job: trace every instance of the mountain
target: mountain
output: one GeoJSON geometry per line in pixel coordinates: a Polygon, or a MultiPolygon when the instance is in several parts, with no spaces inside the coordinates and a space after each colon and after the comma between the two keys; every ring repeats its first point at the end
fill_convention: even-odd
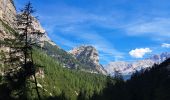
{"type": "MultiPolygon", "coordinates": [[[[46,32],[43,28],[40,23],[36,18],[32,16],[33,20],[33,22],[32,24],[35,30],[39,30],[41,33],[45,33],[42,37],[38,38],[39,39],[35,38],[39,43],[46,53],[50,56],[56,59],[59,63],[63,64],[63,68],[64,67],[72,69],[80,70],[92,73],[97,73],[106,74],[106,72],[103,67],[103,66],[99,64],[99,58],[97,50],[94,47],[90,46],[86,46],[88,47],[83,46],[79,48],[79,56],[77,56],[73,53],[69,52],[67,52],[55,44],[48,36],[46,32]]],[[[72,50],[75,51],[76,51],[76,49],[72,50]]],[[[34,38],[33,36],[32,38],[34,38]]]]}
{"type": "Polygon", "coordinates": [[[159,55],[154,55],[150,57],[143,60],[139,60],[134,62],[127,62],[123,61],[115,62],[110,62],[107,66],[106,64],[105,68],[109,74],[114,75],[114,71],[120,71],[120,74],[121,72],[123,76],[129,76],[136,71],[139,71],[143,69],[150,68],[155,64],[159,64],[164,61],[168,58],[170,58],[170,53],[166,52],[163,53],[159,55]]]}
{"type": "MultiPolygon", "coordinates": [[[[37,42],[43,49],[48,55],[56,59],[62,66],[67,68],[72,69],[80,70],[92,73],[106,73],[102,70],[104,70],[101,66],[100,64],[96,65],[96,69],[90,66],[94,64],[93,63],[91,64],[86,64],[84,61],[83,63],[77,59],[69,53],[64,50],[55,44],[48,36],[44,28],[42,27],[40,22],[33,16],[31,16],[32,20],[32,21],[31,25],[33,26],[33,29],[29,30],[35,32],[33,31],[37,30],[42,33],[44,33],[45,34],[41,37],[37,38],[30,35],[30,38],[37,42]]],[[[13,24],[15,21],[9,21],[9,19],[11,20],[11,18],[5,17],[5,18],[2,16],[4,19],[0,20],[0,42],[3,42],[4,39],[7,39],[15,37],[16,36],[12,34],[18,32],[14,29],[17,27],[23,27],[22,25],[18,26],[14,26],[13,24]]],[[[17,14],[15,13],[14,19],[19,19],[22,14],[17,14]]],[[[15,6],[14,8],[13,2],[9,1],[12,3],[8,3],[12,5],[8,5],[11,9],[12,7],[14,11],[15,6]]],[[[4,47],[0,47],[0,51],[2,48],[6,52],[9,48],[4,47]]],[[[15,11],[7,13],[5,13],[3,14],[9,15],[11,13],[17,12],[15,11]]],[[[0,5],[1,6],[3,6],[4,5],[0,5]]],[[[98,62],[94,63],[97,64],[97,63],[98,62]]]]}
{"type": "Polygon", "coordinates": [[[170,59],[167,59],[161,63],[153,66],[152,68],[144,70],[137,72],[135,72],[129,80],[125,81],[119,80],[115,85],[111,85],[108,83],[103,91],[99,94],[94,95],[92,99],[90,100],[170,100],[170,63],[170,59]]]}
{"type": "MultiPolygon", "coordinates": [[[[78,95],[82,92],[85,93],[86,91],[86,97],[88,98],[93,95],[94,91],[99,93],[104,87],[107,81],[107,77],[106,76],[101,74],[89,73],[94,71],[90,70],[91,66],[82,63],[72,55],[56,45],[55,43],[50,40],[45,31],[41,26],[41,25],[37,19],[32,16],[33,20],[34,19],[32,24],[34,28],[46,34],[43,37],[39,38],[32,38],[41,44],[41,48],[33,48],[33,50],[32,54],[34,60],[34,64],[37,66],[36,69],[32,69],[35,71],[35,75],[37,80],[37,84],[40,95],[42,99],[49,100],[77,100],[78,95]],[[75,70],[70,70],[73,69],[75,70]]],[[[22,95],[21,91],[24,90],[25,94],[26,93],[25,97],[29,100],[36,100],[38,99],[35,88],[34,81],[32,80],[36,79],[31,76],[26,78],[28,79],[20,81],[19,85],[18,82],[16,83],[17,79],[18,78],[16,78],[14,83],[10,81],[11,82],[7,81],[5,71],[9,71],[7,67],[11,67],[12,66],[5,65],[5,63],[7,64],[5,56],[10,57],[10,47],[6,47],[1,44],[6,43],[5,39],[12,39],[16,40],[17,38],[18,37],[14,34],[18,34],[17,30],[15,28],[12,24],[12,21],[8,21],[9,19],[10,18],[6,18],[2,20],[1,19],[1,10],[3,9],[0,9],[0,94],[0,100],[4,99],[7,100],[19,99],[19,95],[22,95]],[[21,84],[24,84],[24,88],[17,88],[21,86],[22,85],[21,84]]],[[[8,3],[5,7],[12,6],[13,8],[13,0],[0,0],[0,2],[8,3]]],[[[8,11],[8,17],[13,17],[11,14],[12,12],[8,11]]],[[[24,72],[22,75],[20,74],[21,75],[22,79],[25,74],[24,72]]],[[[14,72],[14,69],[10,69],[11,72],[14,72]]],[[[0,8],[4,6],[0,3],[0,8]]],[[[7,9],[7,11],[10,10],[14,10],[16,9],[7,9]]],[[[13,65],[12,68],[15,67],[17,66],[13,65]]],[[[14,77],[19,77],[16,75],[14,75],[14,77]]],[[[17,70],[20,68],[16,68],[17,70]]]]}
{"type": "MultiPolygon", "coordinates": [[[[80,70],[92,73],[96,73],[105,74],[106,76],[106,72],[103,67],[103,66],[99,64],[99,58],[97,50],[94,47],[90,46],[83,46],[79,48],[79,54],[80,53],[77,57],[76,55],[78,54],[74,54],[78,48],[74,49],[72,53],[71,52],[69,53],[64,50],[56,45],[48,36],[45,30],[41,25],[40,23],[35,17],[31,16],[33,20],[32,25],[34,30],[31,31],[38,30],[42,33],[45,33],[42,37],[38,38],[34,37],[30,37],[35,40],[36,40],[43,49],[48,55],[54,58],[65,67],[68,68],[73,69],[80,70]]],[[[17,14],[18,18],[19,18],[20,14],[17,14]]]]}
{"type": "Polygon", "coordinates": [[[170,52],[163,52],[162,54],[158,55],[154,55],[151,57],[147,59],[149,59],[155,62],[155,63],[159,63],[158,64],[164,61],[168,58],[170,58],[170,52]]]}
{"type": "Polygon", "coordinates": [[[97,50],[92,46],[79,46],[81,47],[77,47],[72,50],[69,51],[70,55],[71,54],[79,61],[83,64],[88,65],[86,66],[90,66],[90,69],[93,71],[97,71],[95,72],[101,73],[106,75],[107,72],[106,71],[100,63],[99,65],[99,55],[97,50]]]}
{"type": "Polygon", "coordinates": [[[44,42],[43,48],[44,48],[43,50],[50,56],[54,58],[65,67],[70,69],[74,69],[83,71],[93,73],[98,73],[106,75],[106,72],[102,65],[99,64],[99,58],[97,50],[94,47],[90,46],[82,46],[78,48],[76,48],[68,52],[67,52],[61,48],[60,49],[57,45],[53,45],[48,42],[44,42]]]}

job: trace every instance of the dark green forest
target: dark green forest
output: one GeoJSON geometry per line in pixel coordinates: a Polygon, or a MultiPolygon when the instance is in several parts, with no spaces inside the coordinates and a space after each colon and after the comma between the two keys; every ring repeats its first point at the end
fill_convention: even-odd
{"type": "Polygon", "coordinates": [[[170,100],[170,59],[167,59],[167,60],[159,65],[157,65],[155,64],[152,68],[140,71],[133,74],[131,78],[125,82],[125,81],[118,80],[115,85],[113,85],[109,83],[107,85],[101,94],[94,94],[92,98],[90,99],[95,100],[170,100]]]}
{"type": "MultiPolygon", "coordinates": [[[[85,93],[85,96],[88,100],[93,94],[95,90],[98,94],[105,86],[107,81],[107,77],[103,75],[97,74],[93,74],[76,70],[72,70],[68,69],[62,67],[60,63],[56,62],[56,60],[50,57],[43,52],[39,50],[35,50],[34,55],[35,63],[41,65],[44,70],[45,78],[43,79],[39,79],[40,83],[43,87],[45,89],[49,91],[47,92],[42,93],[42,97],[47,98],[45,97],[50,97],[50,94],[48,93],[52,93],[51,99],[52,98],[54,98],[62,94],[63,95],[64,93],[65,98],[67,98],[69,100],[75,100],[78,94],[81,92],[85,93]]],[[[36,98],[36,95],[35,96],[36,98]]]]}

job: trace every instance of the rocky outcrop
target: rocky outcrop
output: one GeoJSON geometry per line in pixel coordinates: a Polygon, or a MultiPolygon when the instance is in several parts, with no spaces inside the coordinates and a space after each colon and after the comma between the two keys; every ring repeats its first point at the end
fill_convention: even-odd
{"type": "Polygon", "coordinates": [[[39,21],[34,17],[32,15],[33,21],[32,22],[33,30],[37,30],[42,33],[44,33],[44,35],[38,39],[40,41],[40,45],[43,47],[44,46],[44,42],[47,42],[51,44],[52,45],[56,45],[48,36],[45,30],[41,25],[39,21]]]}
{"type": "Polygon", "coordinates": [[[106,72],[101,64],[99,64],[99,58],[98,51],[92,46],[82,46],[75,48],[72,50],[68,52],[73,55],[77,60],[86,65],[90,66],[90,68],[94,71],[98,72],[99,73],[106,74],[106,72]]]}
{"type": "MultiPolygon", "coordinates": [[[[44,42],[47,42],[53,45],[57,45],[55,43],[51,41],[51,40],[48,36],[45,30],[42,26],[38,19],[36,17],[32,16],[30,16],[31,21],[32,19],[31,26],[30,28],[29,26],[28,33],[35,33],[33,32],[37,33],[35,32],[44,33],[41,37],[30,34],[28,35],[31,39],[32,40],[40,44],[42,48],[44,46],[44,42]]],[[[22,14],[17,14],[17,19],[21,20],[19,19],[22,18],[22,14]]],[[[17,25],[18,29],[21,29],[26,26],[23,26],[22,24],[18,26],[17,25]]],[[[22,34],[22,31],[18,31],[21,32],[22,34]]]]}

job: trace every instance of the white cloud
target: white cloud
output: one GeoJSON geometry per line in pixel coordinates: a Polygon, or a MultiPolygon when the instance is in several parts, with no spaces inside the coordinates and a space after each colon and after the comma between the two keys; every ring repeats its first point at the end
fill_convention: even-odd
{"type": "Polygon", "coordinates": [[[166,43],[163,43],[161,46],[165,48],[170,48],[170,44],[166,43]]]}
{"type": "Polygon", "coordinates": [[[139,58],[143,58],[143,56],[147,53],[149,53],[153,51],[149,48],[136,48],[135,50],[131,50],[129,53],[132,57],[139,58]]]}

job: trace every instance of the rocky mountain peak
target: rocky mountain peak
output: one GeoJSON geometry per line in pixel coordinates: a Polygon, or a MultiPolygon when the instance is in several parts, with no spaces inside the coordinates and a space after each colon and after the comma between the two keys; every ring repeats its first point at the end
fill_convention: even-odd
{"type": "Polygon", "coordinates": [[[99,65],[99,57],[98,52],[94,47],[90,46],[82,46],[75,48],[69,52],[72,54],[76,57],[76,58],[81,59],[83,56],[84,60],[82,58],[83,62],[91,62],[97,65],[99,65]]]}
{"type": "Polygon", "coordinates": [[[103,67],[104,66],[100,65],[99,60],[99,55],[97,49],[92,46],[80,46],[78,47],[77,47],[70,51],[68,52],[71,54],[78,60],[82,63],[87,65],[91,67],[91,69],[97,71],[99,73],[106,74],[106,72],[103,67]]]}
{"type": "Polygon", "coordinates": [[[107,65],[105,67],[108,73],[112,75],[114,75],[114,71],[117,70],[121,72],[123,76],[129,76],[136,71],[141,71],[139,70],[149,68],[151,67],[155,64],[159,64],[166,60],[166,59],[170,58],[170,53],[168,52],[164,52],[160,54],[153,55],[150,57],[143,60],[140,60],[132,62],[118,61],[120,62],[111,62],[107,65]]]}

